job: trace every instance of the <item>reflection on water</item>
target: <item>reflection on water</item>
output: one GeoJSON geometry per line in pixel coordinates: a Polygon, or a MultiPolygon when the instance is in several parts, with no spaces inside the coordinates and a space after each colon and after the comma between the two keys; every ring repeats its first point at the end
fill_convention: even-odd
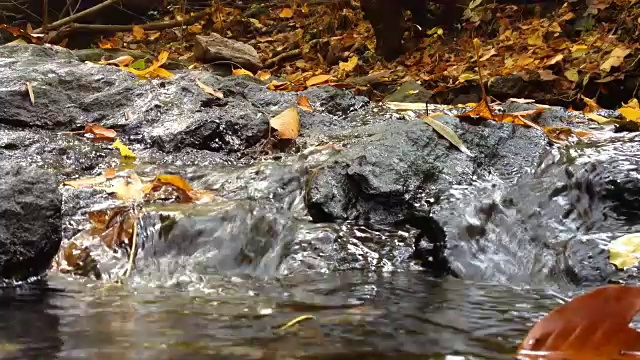
{"type": "Polygon", "coordinates": [[[559,302],[557,298],[543,291],[517,289],[504,286],[474,284],[454,279],[433,280],[421,272],[383,273],[343,272],[326,275],[297,275],[274,281],[258,281],[235,278],[220,279],[220,286],[198,291],[132,286],[107,285],[103,283],[71,281],[55,276],[50,279],[50,287],[66,290],[3,295],[0,305],[0,359],[52,359],[57,357],[61,359],[295,359],[338,359],[342,358],[391,359],[398,358],[442,359],[447,355],[466,355],[467,359],[508,359],[533,322],[559,302]],[[277,328],[303,314],[312,314],[316,320],[306,320],[287,330],[277,328]]]}

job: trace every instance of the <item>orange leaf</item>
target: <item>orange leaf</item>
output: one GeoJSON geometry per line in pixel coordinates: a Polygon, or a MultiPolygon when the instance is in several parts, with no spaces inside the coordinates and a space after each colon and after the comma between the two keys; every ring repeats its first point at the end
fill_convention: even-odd
{"type": "Polygon", "coordinates": [[[518,351],[519,359],[548,359],[587,360],[640,359],[640,333],[629,326],[634,317],[640,310],[640,287],[613,285],[602,287],[580,296],[552,311],[534,326],[524,340],[518,351]]]}
{"type": "Polygon", "coordinates": [[[232,75],[244,75],[253,76],[253,75],[250,71],[243,69],[233,69],[232,71],[232,75]]]}
{"type": "Polygon", "coordinates": [[[309,87],[327,82],[328,80],[332,78],[332,76],[330,75],[318,75],[311,78],[306,81],[306,85],[309,87]]]}
{"type": "Polygon", "coordinates": [[[280,12],[279,16],[283,18],[289,18],[293,16],[293,10],[290,8],[285,8],[280,12]]]}
{"type": "Polygon", "coordinates": [[[134,26],[132,30],[132,33],[134,37],[136,40],[140,40],[144,39],[144,35],[145,33],[144,29],[139,26],[134,26]]]}
{"type": "Polygon", "coordinates": [[[486,120],[496,120],[495,116],[488,103],[486,98],[483,98],[474,108],[467,112],[457,115],[459,117],[471,117],[476,118],[480,117],[486,120]]]}
{"type": "Polygon", "coordinates": [[[302,95],[299,95],[297,98],[297,103],[300,108],[306,111],[311,112],[313,111],[313,108],[309,100],[306,96],[302,95]]]}
{"type": "Polygon", "coordinates": [[[115,138],[117,134],[115,130],[106,128],[98,124],[92,123],[88,123],[85,127],[84,132],[88,134],[92,134],[98,139],[111,139],[115,138]]]}

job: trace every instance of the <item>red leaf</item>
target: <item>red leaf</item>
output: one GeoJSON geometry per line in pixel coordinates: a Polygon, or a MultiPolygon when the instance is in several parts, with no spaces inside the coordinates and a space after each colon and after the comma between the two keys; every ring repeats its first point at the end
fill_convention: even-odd
{"type": "Polygon", "coordinates": [[[609,360],[640,359],[640,333],[629,326],[634,317],[640,310],[640,287],[611,285],[602,287],[580,296],[552,311],[534,326],[524,340],[518,351],[519,359],[590,360],[609,360]]]}

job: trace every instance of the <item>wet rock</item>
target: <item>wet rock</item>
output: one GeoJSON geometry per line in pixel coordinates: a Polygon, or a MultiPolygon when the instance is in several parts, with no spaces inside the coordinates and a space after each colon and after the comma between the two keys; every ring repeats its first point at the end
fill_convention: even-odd
{"type": "Polygon", "coordinates": [[[35,167],[27,167],[13,163],[1,162],[0,167],[0,176],[2,180],[0,184],[0,279],[11,281],[23,281],[43,275],[47,270],[61,243],[61,197],[58,191],[58,185],[52,173],[35,167]]]}
{"type": "Polygon", "coordinates": [[[194,48],[194,54],[196,59],[205,63],[220,61],[226,61],[235,63],[250,71],[256,71],[263,67],[258,54],[252,46],[230,39],[225,38],[215,33],[206,36],[202,35],[196,36],[194,48]]]}
{"type": "Polygon", "coordinates": [[[307,204],[309,212],[315,221],[356,220],[380,223],[391,223],[405,219],[412,212],[420,208],[426,211],[445,193],[455,186],[469,184],[475,175],[490,174],[508,179],[516,178],[527,169],[535,167],[547,149],[545,136],[539,131],[508,124],[489,122],[473,125],[445,116],[438,119],[455,131],[476,157],[469,157],[455,148],[421,120],[397,120],[355,128],[336,135],[336,137],[352,139],[344,151],[319,169],[312,179],[307,195],[307,204]]]}
{"type": "Polygon", "coordinates": [[[527,84],[521,76],[517,75],[508,75],[506,76],[498,76],[489,80],[487,86],[488,94],[495,97],[504,98],[518,98],[522,97],[526,94],[527,84]]]}
{"type": "Polygon", "coordinates": [[[427,90],[415,81],[411,80],[405,82],[392,93],[385,97],[384,102],[395,102],[418,103],[433,103],[433,92],[427,90]]]}

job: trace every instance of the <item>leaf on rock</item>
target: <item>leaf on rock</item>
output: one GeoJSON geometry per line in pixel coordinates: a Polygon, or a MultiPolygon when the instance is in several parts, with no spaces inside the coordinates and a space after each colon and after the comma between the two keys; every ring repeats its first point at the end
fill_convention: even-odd
{"type": "Polygon", "coordinates": [[[431,116],[424,115],[420,115],[422,120],[429,125],[437,132],[449,141],[465,154],[469,156],[473,156],[473,155],[464,144],[461,139],[457,136],[453,130],[446,125],[440,122],[432,117],[439,114],[435,114],[431,116]]]}
{"type": "Polygon", "coordinates": [[[33,90],[32,86],[30,82],[25,82],[26,87],[29,97],[30,101],[32,105],[35,105],[35,99],[33,90]]]}
{"type": "Polygon", "coordinates": [[[84,133],[88,134],[92,134],[97,139],[110,140],[116,137],[117,133],[116,131],[112,129],[106,128],[98,124],[93,123],[89,123],[85,125],[84,133]]]}
{"type": "Polygon", "coordinates": [[[640,233],[634,233],[625,235],[611,242],[608,247],[609,253],[609,258],[610,262],[620,269],[625,269],[636,266],[640,261],[640,233]]]}
{"type": "Polygon", "coordinates": [[[424,102],[414,103],[392,102],[386,102],[383,104],[394,110],[406,111],[411,110],[426,110],[426,105],[424,102]]]}
{"type": "Polygon", "coordinates": [[[135,159],[136,157],[135,153],[132,152],[126,145],[122,144],[120,140],[118,138],[111,146],[119,150],[121,157],[127,159],[135,159]]]}
{"type": "MultiPolygon", "coordinates": [[[[124,55],[117,58],[110,60],[102,60],[97,64],[105,65],[109,64],[121,66],[126,66],[130,64],[135,60],[132,56],[128,55],[124,55]]],[[[144,64],[144,60],[142,58],[142,64],[144,64]]]]}
{"type": "Polygon", "coordinates": [[[552,311],[535,325],[524,340],[518,351],[519,359],[537,360],[542,359],[592,360],[633,359],[640,359],[640,332],[628,326],[640,309],[640,287],[612,285],[602,287],[576,298],[552,311]]]}
{"type": "Polygon", "coordinates": [[[224,94],[219,90],[216,90],[196,79],[196,84],[206,93],[213,96],[221,99],[224,98],[224,94]]]}
{"type": "Polygon", "coordinates": [[[241,68],[239,69],[233,69],[232,71],[232,75],[242,75],[255,76],[249,71],[241,68]]]}
{"type": "Polygon", "coordinates": [[[278,131],[278,135],[280,139],[289,139],[293,140],[297,138],[299,134],[300,130],[300,124],[299,115],[296,107],[292,107],[285,110],[281,113],[270,120],[270,126],[278,131]]]}
{"type": "Polygon", "coordinates": [[[640,109],[625,106],[619,109],[618,110],[623,117],[629,121],[640,122],[640,109]]]}
{"type": "Polygon", "coordinates": [[[303,95],[298,95],[297,100],[297,105],[302,109],[305,111],[309,112],[313,112],[313,107],[307,97],[303,95]]]}
{"type": "Polygon", "coordinates": [[[259,70],[255,75],[255,77],[263,81],[265,81],[269,79],[272,75],[268,70],[259,70]]]}
{"type": "Polygon", "coordinates": [[[131,66],[122,68],[134,74],[143,79],[148,78],[156,77],[167,78],[173,76],[173,74],[166,70],[159,67],[167,61],[169,55],[169,51],[163,50],[158,56],[157,60],[153,61],[152,65],[145,69],[141,70],[136,69],[131,66]]]}
{"type": "Polygon", "coordinates": [[[113,186],[106,188],[102,188],[102,189],[115,194],[116,198],[120,200],[133,201],[138,202],[143,200],[144,196],[143,185],[141,180],[136,173],[132,173],[128,178],[122,178],[118,179],[114,182],[113,186]]]}
{"type": "Polygon", "coordinates": [[[62,184],[66,186],[70,186],[74,188],[84,188],[91,187],[94,185],[102,183],[108,180],[106,176],[100,175],[101,176],[86,178],[82,178],[71,180],[65,180],[62,184]]]}
{"type": "Polygon", "coordinates": [[[306,85],[309,87],[322,84],[325,83],[332,78],[332,75],[317,75],[310,78],[306,81],[306,85]]]}

